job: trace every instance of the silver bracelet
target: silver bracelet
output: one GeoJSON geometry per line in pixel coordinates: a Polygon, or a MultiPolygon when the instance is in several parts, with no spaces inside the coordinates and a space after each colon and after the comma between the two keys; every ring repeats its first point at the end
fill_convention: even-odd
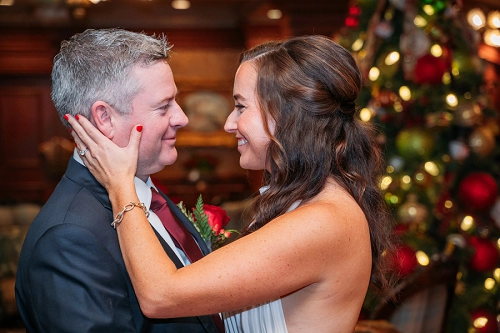
{"type": "Polygon", "coordinates": [[[115,219],[111,224],[112,227],[116,229],[117,224],[121,223],[123,219],[124,213],[130,211],[134,208],[137,207],[142,208],[142,209],[146,215],[146,217],[149,217],[149,213],[146,207],[143,203],[138,203],[130,202],[124,206],[123,210],[116,215],[115,219]]]}

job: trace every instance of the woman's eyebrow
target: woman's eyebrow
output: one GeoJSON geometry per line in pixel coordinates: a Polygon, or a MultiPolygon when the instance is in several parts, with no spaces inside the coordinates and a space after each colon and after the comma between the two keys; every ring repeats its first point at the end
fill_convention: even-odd
{"type": "Polygon", "coordinates": [[[233,96],[234,100],[238,101],[239,100],[245,101],[246,99],[242,96],[240,94],[236,94],[234,95],[233,96]]]}

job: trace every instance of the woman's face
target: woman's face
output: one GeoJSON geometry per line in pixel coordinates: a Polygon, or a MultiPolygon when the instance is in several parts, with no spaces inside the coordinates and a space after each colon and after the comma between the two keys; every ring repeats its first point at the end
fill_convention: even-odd
{"type": "MultiPolygon", "coordinates": [[[[238,150],[241,154],[240,159],[240,166],[245,169],[256,170],[261,170],[266,168],[266,155],[270,139],[265,131],[260,109],[256,93],[257,72],[252,63],[248,61],[241,64],[236,73],[233,92],[235,103],[235,107],[227,119],[224,128],[227,132],[235,134],[238,141],[238,150]]],[[[274,123],[269,124],[269,129],[273,134],[274,130],[274,123]]]]}

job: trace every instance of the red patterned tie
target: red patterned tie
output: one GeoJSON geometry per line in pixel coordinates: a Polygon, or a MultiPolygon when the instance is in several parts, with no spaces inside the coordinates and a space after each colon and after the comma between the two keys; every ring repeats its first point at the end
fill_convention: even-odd
{"type": "MultiPolygon", "coordinates": [[[[195,262],[203,257],[201,250],[192,236],[184,225],[174,217],[169,208],[166,201],[155,189],[151,188],[152,192],[151,210],[156,214],[177,245],[182,249],[191,262],[195,262]]],[[[224,333],[225,331],[223,322],[218,313],[211,316],[219,333],[224,333]]]]}

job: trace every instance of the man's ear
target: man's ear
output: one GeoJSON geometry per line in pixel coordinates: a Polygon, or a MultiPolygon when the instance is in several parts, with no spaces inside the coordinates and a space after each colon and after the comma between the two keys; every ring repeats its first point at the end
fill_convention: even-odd
{"type": "Polygon", "coordinates": [[[101,101],[96,101],[91,108],[91,114],[94,122],[96,126],[104,135],[110,139],[114,138],[116,128],[115,127],[115,111],[108,103],[101,101]]]}

